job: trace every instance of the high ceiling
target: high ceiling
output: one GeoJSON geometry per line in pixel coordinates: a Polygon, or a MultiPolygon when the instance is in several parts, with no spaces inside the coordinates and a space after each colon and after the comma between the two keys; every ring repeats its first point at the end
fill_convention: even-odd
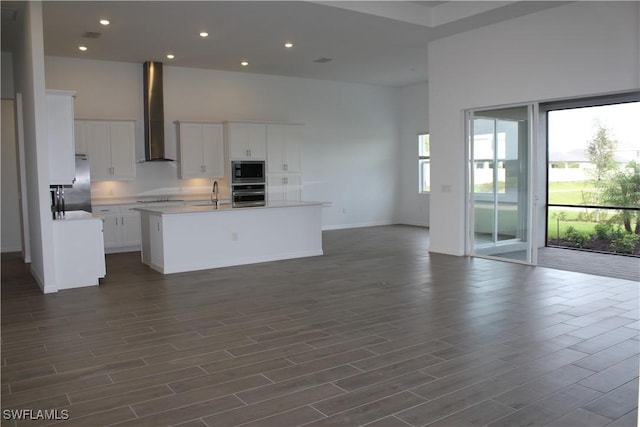
{"type": "MultiPolygon", "coordinates": [[[[399,86],[427,80],[427,46],[430,41],[562,4],[557,1],[342,1],[338,2],[262,1],[44,1],[43,10],[45,55],[141,63],[150,60],[162,62],[167,65],[344,81],[393,86],[399,86]],[[97,21],[102,18],[110,19],[110,25],[104,26],[97,21]],[[210,35],[206,39],[199,36],[200,31],[207,31],[210,35]],[[284,42],[294,43],[292,48],[284,48],[284,42]],[[77,48],[84,44],[88,49],[82,52],[77,48]],[[175,59],[166,59],[168,53],[175,54],[175,59]],[[239,65],[246,60],[249,66],[239,65]]],[[[23,6],[22,2],[2,1],[2,50],[12,50],[15,30],[23,6]]]]}

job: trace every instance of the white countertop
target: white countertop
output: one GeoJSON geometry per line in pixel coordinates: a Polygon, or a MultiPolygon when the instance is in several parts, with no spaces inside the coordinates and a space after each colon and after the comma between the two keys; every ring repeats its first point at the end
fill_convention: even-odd
{"type": "Polygon", "coordinates": [[[134,208],[135,210],[155,213],[160,214],[176,214],[193,213],[212,212],[237,211],[242,211],[262,209],[284,208],[291,207],[318,206],[328,205],[330,203],[322,202],[268,202],[263,206],[239,207],[234,207],[230,204],[220,204],[217,209],[210,203],[201,205],[160,206],[142,206],[138,208],[134,208]]]}
{"type": "Polygon", "coordinates": [[[140,196],[118,197],[114,197],[92,198],[92,206],[116,205],[146,203],[169,203],[184,202],[205,201],[210,200],[211,196],[210,194],[188,194],[190,195],[156,196],[158,197],[140,196]]]}
{"type": "Polygon", "coordinates": [[[62,221],[81,220],[100,219],[101,217],[100,215],[80,210],[76,211],[67,211],[62,214],[54,216],[54,221],[62,221]]]}

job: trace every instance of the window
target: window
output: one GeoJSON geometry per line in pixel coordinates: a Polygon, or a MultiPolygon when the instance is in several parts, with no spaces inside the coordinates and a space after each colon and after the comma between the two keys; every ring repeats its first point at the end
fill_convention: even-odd
{"type": "Polygon", "coordinates": [[[418,134],[418,160],[419,182],[419,193],[430,193],[430,143],[429,134],[418,134]]]}

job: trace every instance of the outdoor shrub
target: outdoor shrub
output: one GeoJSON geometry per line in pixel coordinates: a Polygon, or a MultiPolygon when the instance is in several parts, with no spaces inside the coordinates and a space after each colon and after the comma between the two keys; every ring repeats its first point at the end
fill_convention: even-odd
{"type": "Polygon", "coordinates": [[[590,240],[590,236],[586,233],[578,230],[572,226],[568,226],[565,232],[565,239],[569,242],[580,248],[584,247],[585,244],[590,240]]]}
{"type": "Polygon", "coordinates": [[[616,238],[612,241],[612,245],[615,251],[622,253],[626,253],[630,254],[634,251],[636,246],[640,240],[640,236],[630,233],[625,233],[620,237],[616,238]]]}
{"type": "Polygon", "coordinates": [[[617,226],[609,222],[605,223],[599,223],[594,226],[595,233],[597,238],[611,242],[621,239],[627,234],[620,226],[617,226]]]}

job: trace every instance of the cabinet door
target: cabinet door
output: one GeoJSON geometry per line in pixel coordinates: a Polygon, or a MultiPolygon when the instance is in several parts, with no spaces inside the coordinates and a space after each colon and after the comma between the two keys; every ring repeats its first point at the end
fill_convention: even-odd
{"type": "Polygon", "coordinates": [[[121,237],[120,246],[124,247],[137,246],[141,245],[141,224],[139,212],[135,211],[127,210],[127,213],[122,213],[120,217],[120,229],[121,237]]]}
{"type": "Polygon", "coordinates": [[[103,231],[104,245],[105,249],[111,248],[115,248],[120,246],[120,238],[119,219],[119,215],[104,215],[102,219],[103,221],[103,231]]]}
{"type": "Polygon", "coordinates": [[[224,177],[224,154],[223,131],[221,124],[204,124],[202,127],[202,156],[205,176],[211,178],[219,178],[224,177]]]}
{"type": "Polygon", "coordinates": [[[257,123],[228,123],[228,138],[230,154],[230,159],[247,159],[262,160],[266,159],[266,125],[257,123]]]}
{"type": "Polygon", "coordinates": [[[149,215],[149,229],[150,251],[150,261],[153,266],[162,269],[164,266],[164,255],[163,257],[164,250],[162,224],[161,217],[158,215],[149,215]]]}
{"type": "Polygon", "coordinates": [[[267,171],[270,173],[281,173],[285,171],[285,160],[283,155],[285,144],[285,131],[284,126],[275,124],[273,125],[267,125],[267,171]]]}
{"type": "Polygon", "coordinates": [[[110,180],[112,175],[111,170],[111,153],[109,133],[109,122],[89,121],[86,122],[87,150],[90,163],[91,181],[110,180]]]}
{"type": "Polygon", "coordinates": [[[49,181],[51,185],[71,185],[75,179],[75,158],[73,108],[73,96],[69,93],[65,93],[47,92],[47,115],[49,151],[49,181]]]}
{"type": "Polygon", "coordinates": [[[74,121],[74,132],[75,154],[78,155],[88,155],[87,146],[87,139],[85,122],[81,121],[74,121]]]}
{"type": "Polygon", "coordinates": [[[180,164],[181,178],[198,178],[203,176],[203,126],[198,123],[180,123],[180,164]]]}
{"type": "Polygon", "coordinates": [[[249,132],[248,127],[241,123],[229,123],[227,130],[228,134],[229,154],[231,159],[247,159],[249,154],[248,150],[249,132]]]}
{"type": "Polygon", "coordinates": [[[284,134],[283,153],[285,168],[286,172],[293,172],[297,173],[301,172],[300,149],[302,128],[297,125],[284,125],[284,134]]]}
{"type": "Polygon", "coordinates": [[[267,126],[267,166],[268,172],[273,173],[293,172],[298,173],[301,171],[300,160],[300,145],[301,127],[296,125],[271,124],[267,126]]]}
{"type": "Polygon", "coordinates": [[[103,227],[103,233],[104,249],[118,247],[120,239],[119,234],[119,207],[116,205],[103,205],[94,207],[94,213],[98,214],[102,217],[103,227]]]}
{"type": "Polygon", "coordinates": [[[286,175],[285,180],[284,195],[285,201],[301,201],[301,179],[300,175],[296,174],[292,174],[290,175],[286,175]]]}
{"type": "Polygon", "coordinates": [[[284,189],[284,176],[280,174],[276,175],[267,175],[267,200],[270,202],[280,202],[285,200],[284,197],[285,196],[284,189]]]}
{"type": "Polygon", "coordinates": [[[262,124],[247,124],[248,126],[249,142],[248,140],[249,158],[256,160],[266,160],[266,125],[262,124]]]}
{"type": "Polygon", "coordinates": [[[131,121],[114,122],[110,122],[111,163],[113,175],[111,179],[120,180],[133,180],[135,177],[135,122],[131,121]]]}

